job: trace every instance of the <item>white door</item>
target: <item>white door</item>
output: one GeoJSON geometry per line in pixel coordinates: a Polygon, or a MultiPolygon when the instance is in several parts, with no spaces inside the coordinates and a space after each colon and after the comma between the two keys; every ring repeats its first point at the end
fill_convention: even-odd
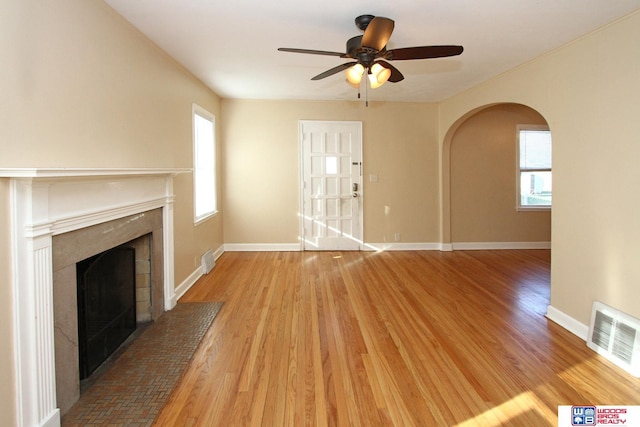
{"type": "Polygon", "coordinates": [[[301,146],[302,212],[301,231],[303,250],[359,250],[363,248],[362,229],[362,122],[336,122],[300,121],[301,146]]]}

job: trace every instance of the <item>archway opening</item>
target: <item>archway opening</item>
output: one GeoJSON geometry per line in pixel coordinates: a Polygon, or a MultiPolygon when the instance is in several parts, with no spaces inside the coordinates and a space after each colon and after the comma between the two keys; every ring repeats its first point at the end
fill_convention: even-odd
{"type": "Polygon", "coordinates": [[[470,111],[455,122],[448,131],[443,142],[443,183],[442,238],[443,246],[452,249],[469,249],[550,248],[551,236],[551,210],[523,211],[517,209],[517,139],[518,127],[523,125],[548,126],[546,120],[539,112],[525,105],[513,103],[501,103],[484,106],[470,111]]]}

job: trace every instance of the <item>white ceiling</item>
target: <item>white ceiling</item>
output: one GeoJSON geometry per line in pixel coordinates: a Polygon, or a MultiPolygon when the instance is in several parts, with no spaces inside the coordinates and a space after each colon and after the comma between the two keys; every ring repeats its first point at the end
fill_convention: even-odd
{"type": "Polygon", "coordinates": [[[444,44],[464,45],[465,51],[458,57],[393,62],[406,79],[369,92],[370,100],[436,102],[451,96],[577,38],[640,8],[640,0],[397,0],[350,0],[300,1],[296,0],[104,0],[113,8],[223,98],[355,100],[358,92],[345,82],[343,72],[319,81],[310,81],[311,77],[349,60],[337,57],[278,52],[279,47],[300,48],[344,52],[347,39],[360,34],[354,23],[355,17],[364,14],[388,17],[395,21],[395,29],[386,48],[394,48],[444,44]]]}

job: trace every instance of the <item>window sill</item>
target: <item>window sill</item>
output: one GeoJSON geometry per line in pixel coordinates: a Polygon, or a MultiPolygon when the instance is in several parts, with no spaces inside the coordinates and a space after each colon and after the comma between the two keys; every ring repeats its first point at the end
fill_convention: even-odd
{"type": "Polygon", "coordinates": [[[197,226],[203,223],[209,219],[213,217],[218,215],[219,211],[217,210],[215,210],[201,217],[194,220],[194,226],[197,226]]]}
{"type": "Polygon", "coordinates": [[[551,206],[517,206],[515,211],[522,212],[538,212],[551,211],[551,206]]]}

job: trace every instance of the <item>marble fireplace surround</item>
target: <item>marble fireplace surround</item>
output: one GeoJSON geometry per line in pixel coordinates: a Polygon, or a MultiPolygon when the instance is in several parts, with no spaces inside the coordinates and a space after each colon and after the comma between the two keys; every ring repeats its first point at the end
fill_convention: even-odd
{"type": "Polygon", "coordinates": [[[143,236],[150,236],[151,250],[151,281],[152,285],[150,305],[152,308],[151,317],[154,321],[164,312],[163,265],[163,213],[161,208],[152,210],[53,236],[52,254],[53,276],[54,329],[56,388],[57,405],[63,416],[80,397],[79,352],[77,303],[77,285],[76,264],[80,261],[120,245],[128,243],[143,236]]]}
{"type": "Polygon", "coordinates": [[[159,305],[166,311],[175,307],[173,249],[173,176],[182,173],[190,173],[192,169],[83,169],[23,168],[17,169],[0,169],[0,176],[10,178],[11,240],[12,247],[15,368],[17,425],[32,426],[60,426],[60,410],[58,406],[56,388],[56,348],[54,326],[54,258],[54,238],[79,230],[103,224],[103,227],[129,221],[161,217],[162,227],[160,232],[156,223],[151,240],[161,240],[161,248],[153,248],[162,253],[160,278],[163,297],[159,305]]]}

